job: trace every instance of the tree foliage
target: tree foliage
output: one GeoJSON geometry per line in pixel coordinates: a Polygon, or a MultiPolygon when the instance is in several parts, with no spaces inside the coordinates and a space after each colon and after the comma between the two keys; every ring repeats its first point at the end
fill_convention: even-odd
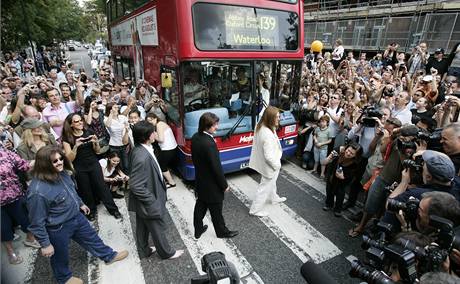
{"type": "Polygon", "coordinates": [[[85,3],[85,7],[79,7],[77,0],[1,0],[1,50],[18,49],[28,45],[27,26],[30,34],[31,40],[40,45],[48,45],[53,43],[71,39],[80,40],[85,40],[89,35],[97,36],[101,34],[105,28],[105,22],[103,14],[104,2],[100,0],[91,0],[85,3]],[[94,24],[97,17],[98,25],[94,24]]]}

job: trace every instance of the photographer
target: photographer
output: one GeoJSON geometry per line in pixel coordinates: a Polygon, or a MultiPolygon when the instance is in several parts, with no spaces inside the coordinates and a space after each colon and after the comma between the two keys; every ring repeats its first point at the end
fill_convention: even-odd
{"type": "MultiPolygon", "coordinates": [[[[415,170],[413,166],[410,166],[402,171],[401,181],[394,191],[389,196],[390,199],[396,198],[401,201],[406,201],[411,196],[420,199],[422,194],[425,192],[438,191],[449,192],[453,191],[452,182],[455,176],[455,168],[450,158],[443,153],[431,150],[427,150],[422,153],[423,165],[422,171],[423,185],[418,185],[414,188],[408,189],[409,184],[411,184],[411,171],[415,170]]],[[[421,161],[416,159],[415,163],[422,164],[421,161]]]]}
{"type": "Polygon", "coordinates": [[[401,181],[402,161],[410,157],[415,152],[416,146],[414,141],[419,130],[416,126],[410,125],[404,125],[399,132],[399,136],[387,147],[384,158],[385,164],[379,176],[376,177],[369,190],[368,195],[361,220],[358,226],[349,230],[349,237],[355,237],[362,234],[368,221],[375,215],[382,211],[388,194],[386,188],[395,182],[401,181]]]}
{"type": "Polygon", "coordinates": [[[440,143],[441,142],[443,147],[444,153],[448,155],[452,161],[455,167],[455,172],[458,176],[460,169],[460,122],[456,122],[448,125],[442,130],[440,143]]]}
{"type": "Polygon", "coordinates": [[[163,121],[166,121],[166,117],[167,109],[165,102],[156,94],[152,94],[150,101],[146,102],[144,106],[146,113],[153,113],[163,121]]]}
{"type": "Polygon", "coordinates": [[[425,42],[421,42],[420,44],[413,49],[413,52],[408,61],[409,69],[409,75],[411,76],[417,72],[419,70],[424,68],[427,62],[428,56],[427,49],[427,45],[425,42]]]}
{"type": "Polygon", "coordinates": [[[333,208],[335,217],[341,217],[342,206],[346,191],[351,185],[357,175],[356,172],[360,163],[361,157],[364,149],[358,143],[352,142],[341,149],[340,153],[333,151],[331,153],[326,159],[324,163],[329,165],[330,169],[332,170],[332,174],[328,176],[326,188],[326,204],[323,208],[323,210],[328,211],[333,208]]]}

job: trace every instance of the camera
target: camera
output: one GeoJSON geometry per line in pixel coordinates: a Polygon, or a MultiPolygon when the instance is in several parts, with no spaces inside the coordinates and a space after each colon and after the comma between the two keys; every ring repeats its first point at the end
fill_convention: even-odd
{"type": "Polygon", "coordinates": [[[393,87],[387,87],[389,86],[385,87],[384,91],[383,92],[383,96],[388,97],[393,97],[395,95],[395,91],[393,87]]]}
{"type": "Polygon", "coordinates": [[[436,128],[432,133],[426,132],[421,132],[423,131],[418,132],[417,137],[418,140],[422,140],[426,142],[427,143],[427,147],[428,149],[436,151],[443,152],[443,147],[441,141],[441,135],[443,128],[436,128]]]}
{"type": "Polygon", "coordinates": [[[349,273],[350,276],[354,278],[358,278],[363,280],[367,282],[367,283],[384,284],[390,284],[394,283],[389,276],[382,271],[364,266],[360,261],[356,260],[352,262],[352,267],[349,273]]]}
{"type": "Polygon", "coordinates": [[[417,219],[418,211],[420,200],[416,198],[412,197],[410,197],[408,201],[404,203],[394,199],[389,198],[388,201],[387,206],[387,210],[392,212],[397,213],[401,210],[403,211],[405,216],[407,220],[411,221],[415,221],[417,219]]]}
{"type": "Polygon", "coordinates": [[[410,171],[410,183],[413,184],[418,185],[423,184],[423,159],[421,156],[417,156],[414,160],[410,159],[407,159],[403,160],[402,165],[404,169],[409,169],[410,171]]]}
{"type": "Polygon", "coordinates": [[[379,110],[372,106],[368,106],[363,109],[362,120],[362,122],[363,126],[368,127],[375,127],[377,122],[376,123],[375,118],[381,119],[382,118],[382,114],[379,110]]]}
{"type": "Polygon", "coordinates": [[[226,261],[225,256],[222,252],[212,252],[203,256],[201,260],[202,270],[206,275],[194,277],[191,281],[192,284],[207,283],[211,284],[224,283],[236,283],[239,279],[238,274],[234,268],[226,261]]]}

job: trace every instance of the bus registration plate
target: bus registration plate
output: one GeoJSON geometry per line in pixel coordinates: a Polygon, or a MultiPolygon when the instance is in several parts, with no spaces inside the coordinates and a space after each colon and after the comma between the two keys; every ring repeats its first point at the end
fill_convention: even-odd
{"type": "Polygon", "coordinates": [[[287,134],[295,132],[296,128],[296,125],[294,124],[292,125],[286,126],[285,129],[285,134],[287,134]]]}
{"type": "Polygon", "coordinates": [[[248,168],[249,166],[249,161],[247,162],[241,163],[240,165],[240,169],[248,168]]]}

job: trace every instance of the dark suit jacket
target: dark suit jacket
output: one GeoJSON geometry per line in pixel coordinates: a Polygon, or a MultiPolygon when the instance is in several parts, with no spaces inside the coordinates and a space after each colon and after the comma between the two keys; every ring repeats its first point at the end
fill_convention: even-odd
{"type": "Polygon", "coordinates": [[[141,145],[137,145],[132,151],[130,157],[130,178],[128,183],[129,185],[130,192],[128,204],[128,210],[135,212],[139,217],[149,219],[160,219],[166,211],[165,203],[166,201],[166,186],[162,180],[162,174],[149,152],[141,145]]]}
{"type": "Polygon", "coordinates": [[[205,133],[195,133],[192,138],[192,158],[195,169],[195,182],[196,186],[195,189],[198,199],[210,203],[215,203],[222,202],[224,198],[224,192],[228,185],[224,175],[216,143],[212,137],[205,133]]]}

